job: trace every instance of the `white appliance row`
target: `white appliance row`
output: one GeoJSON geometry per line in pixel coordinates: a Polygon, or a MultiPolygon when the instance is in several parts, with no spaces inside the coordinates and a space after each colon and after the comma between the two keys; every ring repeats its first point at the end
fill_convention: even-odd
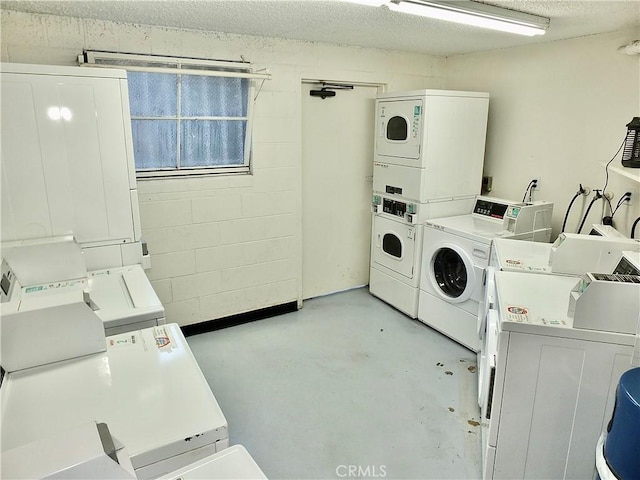
{"type": "Polygon", "coordinates": [[[2,274],[0,299],[2,303],[2,315],[32,315],[36,309],[82,300],[90,304],[103,320],[108,335],[164,323],[164,310],[142,268],[150,266],[150,258],[142,243],[126,72],[121,70],[3,63],[0,76],[3,101],[1,107],[3,137],[1,174],[2,178],[1,220],[2,274]]]}
{"type": "Polygon", "coordinates": [[[0,398],[2,417],[0,452],[4,478],[110,478],[117,462],[124,478],[265,478],[245,450],[229,447],[227,422],[177,324],[164,325],[164,310],[141,266],[149,267],[149,258],[142,245],[133,154],[126,72],[120,70],[34,65],[3,64],[0,74],[2,94],[1,230],[2,250],[0,337],[0,398]],[[92,427],[104,423],[124,448],[120,447],[92,427]],[[99,455],[90,447],[107,448],[111,455],[99,455]],[[65,452],[58,446],[61,434],[69,445],[65,452]],[[80,468],[69,476],[68,466],[80,468]]]}
{"type": "Polygon", "coordinates": [[[488,264],[490,244],[495,237],[548,241],[551,233],[550,226],[553,204],[546,202],[520,203],[488,197],[479,197],[426,204],[413,204],[380,195],[374,197],[374,209],[377,213],[374,218],[372,237],[370,292],[413,318],[417,318],[471,349],[476,351],[480,348],[476,326],[478,307],[483,295],[484,270],[488,264]],[[468,214],[448,216],[460,210],[465,204],[468,214]]]}
{"type": "Polygon", "coordinates": [[[632,240],[607,240],[597,237],[563,234],[552,246],[496,239],[491,266],[488,270],[486,302],[480,312],[480,332],[484,339],[479,371],[479,399],[483,420],[483,478],[594,478],[596,443],[611,415],[618,379],[632,364],[640,318],[640,254],[637,242],[632,240]],[[614,273],[589,273],[583,268],[614,273]]]}

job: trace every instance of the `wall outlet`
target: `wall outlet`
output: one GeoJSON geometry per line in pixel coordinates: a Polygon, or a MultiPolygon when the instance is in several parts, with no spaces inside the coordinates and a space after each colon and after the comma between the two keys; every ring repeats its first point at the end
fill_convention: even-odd
{"type": "Polygon", "coordinates": [[[622,196],[627,199],[621,203],[621,206],[632,206],[635,199],[635,195],[637,195],[637,193],[631,192],[624,192],[626,193],[622,196]]]}

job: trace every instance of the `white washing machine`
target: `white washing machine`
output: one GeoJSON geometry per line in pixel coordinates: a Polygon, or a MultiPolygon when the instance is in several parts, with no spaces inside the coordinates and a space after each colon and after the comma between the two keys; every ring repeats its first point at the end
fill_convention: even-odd
{"type": "Polygon", "coordinates": [[[549,274],[580,275],[586,272],[609,272],[617,263],[622,251],[640,251],[640,240],[634,239],[565,233],[561,233],[553,244],[523,241],[516,241],[512,239],[497,239],[493,242],[490,263],[496,270],[549,274]]]}
{"type": "Polygon", "coordinates": [[[577,277],[554,275],[534,275],[515,272],[496,272],[497,299],[489,315],[488,328],[479,375],[481,388],[480,402],[482,414],[483,478],[552,478],[556,479],[595,478],[595,462],[594,447],[611,416],[618,379],[622,373],[630,368],[633,357],[635,334],[616,332],[605,309],[608,303],[617,303],[615,315],[631,324],[637,322],[640,309],[640,288],[637,277],[622,275],[585,284],[577,277]],[[591,308],[594,299],[605,308],[591,308]],[[591,328],[579,328],[578,324],[589,324],[591,328]],[[615,294],[617,290],[624,291],[625,295],[615,294]]]}
{"type": "Polygon", "coordinates": [[[424,233],[418,314],[418,319],[468,348],[477,352],[481,346],[478,330],[479,306],[484,297],[484,275],[489,262],[491,242],[496,238],[508,238],[545,241],[549,240],[553,204],[546,202],[537,202],[525,204],[487,197],[478,197],[471,214],[426,221],[424,233]]]}
{"type": "Polygon", "coordinates": [[[640,258],[640,241],[634,239],[565,233],[561,233],[553,244],[498,238],[493,240],[489,264],[485,276],[485,293],[483,302],[478,314],[478,331],[480,338],[484,338],[489,310],[494,302],[496,294],[494,277],[496,271],[508,271],[526,273],[576,276],[589,272],[610,272],[622,258],[628,265],[626,273],[637,274],[640,268],[634,265],[634,258],[640,258]]]}
{"type": "Polygon", "coordinates": [[[417,318],[422,245],[423,223],[425,219],[448,215],[459,214],[470,209],[475,199],[459,199],[451,201],[420,204],[398,198],[375,194],[373,200],[371,263],[369,287],[370,293],[388,303],[412,318],[417,318]]]}
{"type": "Polygon", "coordinates": [[[379,95],[376,101],[375,153],[373,190],[383,194],[411,199],[421,203],[434,200],[478,195],[483,167],[489,97],[488,93],[438,90],[421,90],[417,91],[391,93],[379,95]]]}
{"type": "Polygon", "coordinates": [[[2,251],[0,292],[1,316],[39,310],[63,304],[84,301],[89,304],[103,322],[106,336],[164,324],[165,320],[164,308],[140,264],[136,264],[88,272],[85,263],[85,254],[72,236],[39,239],[23,245],[8,247],[3,242],[2,251]]]}
{"type": "MultiPolygon", "coordinates": [[[[94,353],[78,357],[67,348],[67,358],[51,363],[43,361],[30,368],[9,370],[1,384],[1,452],[7,451],[90,422],[105,422],[112,434],[125,446],[138,479],[156,478],[218,452],[229,446],[227,422],[178,325],[169,324],[108,337],[101,331],[102,347],[95,347],[94,353]]],[[[55,319],[56,325],[45,325],[38,329],[31,329],[32,345],[42,341],[34,331],[47,336],[51,343],[60,344],[69,341],[61,334],[54,336],[56,332],[72,325],[68,319],[55,319]]],[[[28,347],[28,339],[14,335],[16,328],[8,332],[3,328],[3,333],[28,347]]],[[[3,365],[17,363],[6,356],[11,353],[3,351],[3,365]]],[[[92,318],[90,311],[85,322],[92,318]]],[[[15,358],[20,352],[11,352],[15,358]]]]}

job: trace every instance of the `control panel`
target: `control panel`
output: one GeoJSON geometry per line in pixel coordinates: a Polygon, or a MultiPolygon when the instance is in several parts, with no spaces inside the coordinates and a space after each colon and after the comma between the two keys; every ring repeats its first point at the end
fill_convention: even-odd
{"type": "Polygon", "coordinates": [[[404,220],[411,224],[416,223],[417,206],[413,203],[408,203],[388,198],[378,195],[373,195],[372,209],[374,213],[384,213],[404,220]]]}
{"type": "Polygon", "coordinates": [[[639,276],[640,274],[640,269],[629,261],[626,257],[622,257],[620,261],[616,267],[613,273],[616,274],[630,275],[639,276]]]}
{"type": "Polygon", "coordinates": [[[503,219],[507,210],[509,206],[508,204],[492,201],[484,199],[478,198],[475,203],[474,208],[472,213],[484,216],[501,220],[503,219]]]}

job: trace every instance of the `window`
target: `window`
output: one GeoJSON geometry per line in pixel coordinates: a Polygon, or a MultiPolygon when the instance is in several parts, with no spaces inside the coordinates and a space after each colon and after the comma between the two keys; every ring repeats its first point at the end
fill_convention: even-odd
{"type": "Polygon", "coordinates": [[[253,73],[250,64],[239,62],[228,62],[103,52],[85,52],[82,61],[95,66],[110,66],[128,70],[128,85],[135,161],[138,177],[149,177],[215,173],[248,172],[251,146],[251,115],[253,104],[253,81],[257,79],[268,80],[269,74],[253,73]]]}

